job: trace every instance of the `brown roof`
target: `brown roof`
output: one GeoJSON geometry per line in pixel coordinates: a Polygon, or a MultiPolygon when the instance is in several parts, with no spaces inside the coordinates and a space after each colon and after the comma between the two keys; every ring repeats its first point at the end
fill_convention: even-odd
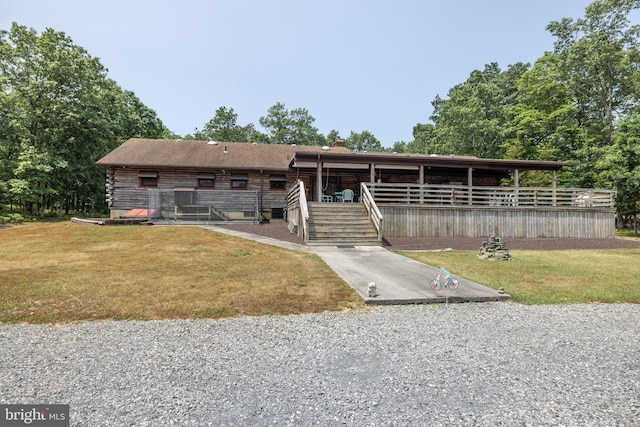
{"type": "MultiPolygon", "coordinates": [[[[289,167],[289,163],[297,151],[325,152],[321,146],[301,146],[270,144],[260,144],[229,142],[216,142],[180,140],[145,139],[133,138],[128,140],[95,163],[102,166],[117,166],[155,168],[187,168],[202,169],[219,168],[224,169],[279,170],[286,171],[289,167]]],[[[343,152],[349,152],[345,147],[331,147],[330,151],[343,152]]]]}
{"type": "Polygon", "coordinates": [[[420,166],[451,168],[468,168],[505,171],[514,169],[525,170],[559,170],[570,164],[565,162],[543,161],[496,159],[487,159],[470,156],[446,156],[440,155],[375,153],[353,152],[341,153],[332,151],[322,151],[318,153],[313,153],[298,151],[291,163],[294,167],[298,165],[305,165],[302,167],[309,167],[310,163],[319,161],[336,164],[376,164],[388,166],[420,166]]]}
{"type": "Polygon", "coordinates": [[[372,164],[401,167],[418,165],[448,168],[467,168],[497,170],[558,170],[569,164],[562,162],[493,159],[487,159],[465,156],[438,156],[430,155],[351,152],[346,147],[334,146],[330,147],[243,143],[233,142],[216,142],[180,140],[145,139],[133,138],[128,140],[98,161],[97,164],[103,166],[154,168],[227,169],[288,171],[290,165],[296,167],[315,167],[317,161],[339,164],[365,165],[372,164]]]}

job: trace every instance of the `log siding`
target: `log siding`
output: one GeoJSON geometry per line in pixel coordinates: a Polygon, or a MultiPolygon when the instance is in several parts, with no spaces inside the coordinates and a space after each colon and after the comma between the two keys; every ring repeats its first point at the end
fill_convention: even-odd
{"type": "MultiPolygon", "coordinates": [[[[193,189],[204,195],[208,192],[219,195],[225,194],[224,205],[237,201],[238,209],[228,208],[234,217],[244,217],[246,213],[246,199],[255,199],[254,194],[258,194],[258,208],[262,217],[270,220],[272,209],[282,210],[286,208],[287,198],[286,188],[294,184],[296,178],[289,174],[284,174],[280,171],[233,171],[234,176],[237,172],[247,176],[247,188],[232,189],[231,184],[232,175],[229,171],[217,170],[195,170],[153,169],[158,172],[157,190],[193,189]],[[198,176],[204,173],[215,177],[214,188],[198,188],[198,176]],[[270,178],[271,174],[279,177],[286,176],[286,184],[285,189],[271,189],[270,178]],[[224,194],[218,190],[227,190],[224,194]]],[[[149,205],[149,187],[140,187],[139,174],[149,170],[134,168],[125,168],[109,167],[107,172],[106,197],[112,217],[118,217],[133,209],[147,209],[149,205]]]]}

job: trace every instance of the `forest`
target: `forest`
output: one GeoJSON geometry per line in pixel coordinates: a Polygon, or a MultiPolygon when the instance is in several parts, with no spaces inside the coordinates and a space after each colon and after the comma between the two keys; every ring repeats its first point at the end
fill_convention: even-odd
{"type": "MultiPolygon", "coordinates": [[[[431,103],[433,109],[427,122],[413,125],[413,141],[398,141],[388,149],[369,131],[341,135],[351,150],[463,155],[496,158],[566,161],[572,164],[557,177],[559,186],[611,188],[616,190],[616,204],[620,222],[640,211],[640,26],[632,24],[630,16],[640,8],[640,0],[596,0],[586,8],[584,17],[550,22],[546,28],[556,41],[533,64],[515,63],[502,70],[498,63],[488,62],[482,70],[472,70],[467,80],[452,87],[444,98],[437,96],[431,103]]],[[[262,131],[253,123],[239,124],[233,107],[221,105],[210,120],[188,135],[176,135],[163,124],[157,113],[143,104],[133,91],[123,89],[111,78],[103,65],[64,33],[50,28],[40,33],[15,22],[9,30],[0,30],[0,223],[32,217],[105,212],[104,172],[94,162],[130,137],[195,139],[276,144],[323,145],[332,143],[339,134],[335,129],[323,136],[314,125],[315,119],[306,108],[289,109],[278,101],[257,121],[262,131]]],[[[548,186],[547,176],[528,174],[520,185],[548,186]]]]}

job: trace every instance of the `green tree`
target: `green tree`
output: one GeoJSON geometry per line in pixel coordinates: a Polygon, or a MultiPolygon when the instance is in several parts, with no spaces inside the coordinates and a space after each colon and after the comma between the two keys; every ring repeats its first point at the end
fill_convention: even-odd
{"type": "Polygon", "coordinates": [[[640,8],[640,0],[597,0],[586,8],[585,18],[574,20],[568,18],[550,23],[547,28],[556,39],[553,53],[558,56],[563,73],[561,83],[566,86],[575,114],[579,131],[575,145],[561,150],[570,154],[575,164],[572,185],[590,187],[599,181],[598,175],[603,172],[598,167],[601,158],[615,142],[616,122],[637,107],[640,96],[640,57],[639,44],[640,26],[631,24],[628,17],[632,10],[640,8]]]}
{"type": "Polygon", "coordinates": [[[364,151],[377,152],[384,151],[381,142],[370,132],[365,130],[358,133],[351,131],[349,136],[345,140],[345,144],[348,149],[355,151],[364,151]]]}
{"type": "Polygon", "coordinates": [[[598,177],[597,186],[616,189],[616,204],[618,212],[623,216],[640,211],[640,112],[626,116],[618,125],[614,143],[606,149],[597,166],[602,172],[598,177]]]}
{"type": "Polygon", "coordinates": [[[104,203],[104,172],[95,166],[95,161],[125,139],[132,136],[157,137],[170,133],[155,116],[154,112],[145,107],[132,92],[125,92],[109,79],[103,66],[63,33],[48,29],[39,35],[33,30],[14,23],[10,31],[0,31],[0,109],[3,125],[0,131],[0,181],[7,183],[0,188],[4,202],[23,206],[25,210],[42,213],[45,209],[86,210],[104,203]]]}
{"type": "Polygon", "coordinates": [[[511,130],[507,114],[509,106],[517,101],[517,80],[528,69],[528,65],[520,63],[511,66],[503,73],[495,62],[485,66],[484,71],[474,70],[467,81],[452,88],[448,94],[449,98],[445,100],[438,97],[433,101],[434,113],[431,118],[435,125],[434,137],[430,147],[437,149],[437,154],[456,154],[492,158],[502,158],[504,143],[509,139],[511,130]]]}
{"type": "Polygon", "coordinates": [[[444,150],[436,146],[435,131],[435,126],[429,123],[425,124],[418,123],[413,128],[413,140],[406,145],[405,151],[409,153],[429,154],[436,153],[442,153],[444,150]]]}
{"type": "Polygon", "coordinates": [[[248,142],[254,127],[252,123],[245,126],[241,126],[237,124],[238,115],[235,113],[233,108],[228,108],[223,106],[217,109],[214,117],[203,127],[202,131],[196,133],[196,138],[203,140],[210,140],[232,142],[248,142]]]}
{"type": "Polygon", "coordinates": [[[327,135],[325,145],[330,146],[331,146],[335,143],[336,139],[340,137],[340,135],[338,131],[334,129],[332,129],[327,135]]]}
{"type": "Polygon", "coordinates": [[[312,124],[316,121],[305,108],[299,108],[288,111],[283,103],[276,103],[274,106],[270,107],[266,116],[260,117],[259,122],[261,126],[267,130],[268,143],[277,144],[318,145],[324,145],[325,139],[312,124]]]}
{"type": "Polygon", "coordinates": [[[269,143],[269,137],[268,135],[257,130],[253,129],[250,133],[248,142],[257,143],[269,143]]]}
{"type": "MultiPolygon", "coordinates": [[[[132,137],[145,138],[161,139],[164,138],[175,139],[179,136],[168,130],[157,116],[156,112],[143,104],[133,91],[125,90],[120,89],[114,80],[108,79],[107,83],[106,90],[110,95],[111,110],[108,115],[113,118],[113,122],[117,140],[122,141],[132,137]]],[[[105,104],[103,101],[103,108],[105,104]]]]}
{"type": "Polygon", "coordinates": [[[516,159],[564,160],[570,157],[571,151],[575,149],[579,138],[578,132],[579,124],[576,118],[576,111],[559,57],[553,53],[548,53],[535,63],[532,69],[524,73],[518,82],[519,96],[519,102],[511,106],[508,110],[514,131],[512,138],[505,143],[505,157],[516,159]]]}
{"type": "Polygon", "coordinates": [[[396,141],[391,148],[391,152],[398,153],[403,153],[408,152],[407,149],[407,143],[403,141],[396,141]]]}

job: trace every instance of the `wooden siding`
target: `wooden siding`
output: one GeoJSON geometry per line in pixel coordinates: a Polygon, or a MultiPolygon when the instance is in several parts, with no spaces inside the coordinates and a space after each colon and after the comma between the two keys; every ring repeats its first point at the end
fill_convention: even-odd
{"type": "Polygon", "coordinates": [[[483,207],[488,206],[516,206],[522,208],[555,207],[588,208],[596,208],[613,209],[615,205],[615,192],[611,190],[579,188],[504,187],[484,186],[396,184],[365,183],[378,204],[392,203],[397,204],[415,204],[435,206],[440,205],[462,205],[483,207]]]}
{"type": "MultiPolygon", "coordinates": [[[[234,173],[243,173],[247,175],[248,180],[246,189],[237,189],[231,190],[231,175],[230,171],[214,170],[173,170],[153,169],[158,171],[158,186],[153,189],[162,190],[173,190],[177,188],[189,188],[196,189],[198,173],[215,174],[215,187],[211,189],[198,189],[199,194],[217,190],[228,190],[234,193],[233,200],[237,199],[240,205],[237,211],[241,212],[245,203],[241,201],[248,195],[255,198],[255,192],[258,192],[258,203],[265,217],[270,217],[271,209],[282,209],[286,207],[287,199],[287,193],[286,189],[295,183],[295,177],[288,173],[285,189],[271,190],[269,176],[274,175],[280,176],[285,175],[280,171],[270,173],[266,171],[262,173],[254,171],[234,171],[234,173]]],[[[139,186],[139,174],[142,169],[130,168],[109,168],[107,175],[107,201],[113,217],[129,210],[137,208],[147,208],[149,203],[148,197],[149,188],[139,186]]]]}
{"type": "Polygon", "coordinates": [[[515,238],[615,238],[615,211],[598,209],[568,209],[550,208],[526,209],[510,208],[448,207],[444,208],[382,205],[380,209],[384,218],[383,233],[385,237],[455,237],[486,238],[492,233],[502,237],[515,238]]]}

